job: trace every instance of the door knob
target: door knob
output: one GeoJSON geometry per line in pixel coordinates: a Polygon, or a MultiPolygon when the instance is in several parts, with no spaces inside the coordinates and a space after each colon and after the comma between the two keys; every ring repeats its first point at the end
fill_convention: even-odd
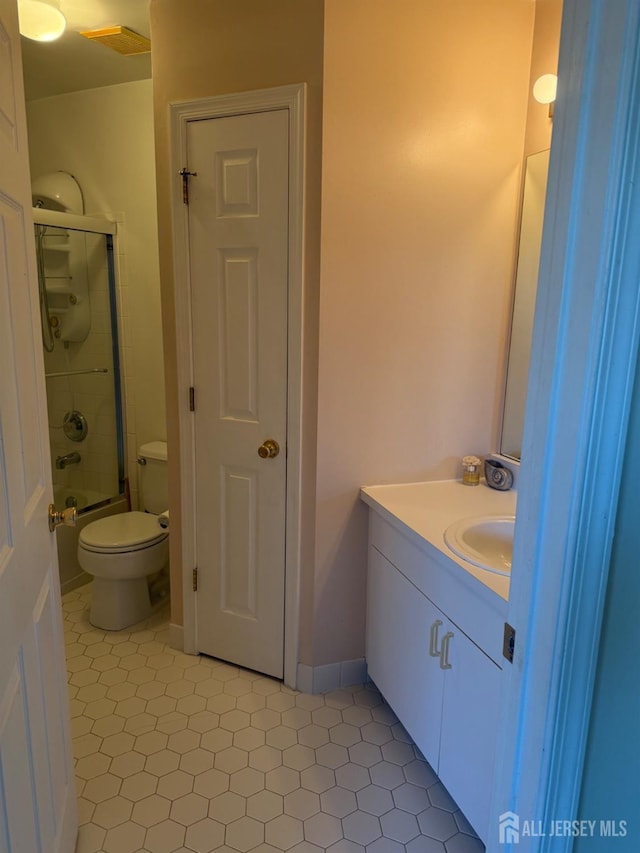
{"type": "Polygon", "coordinates": [[[75,527],[77,522],[77,507],[69,507],[61,511],[56,510],[55,505],[50,503],[48,510],[48,523],[50,532],[53,532],[61,524],[66,526],[75,527]]]}
{"type": "Polygon", "coordinates": [[[273,439],[267,439],[258,449],[258,455],[263,459],[276,457],[280,451],[279,443],[273,439]]]}

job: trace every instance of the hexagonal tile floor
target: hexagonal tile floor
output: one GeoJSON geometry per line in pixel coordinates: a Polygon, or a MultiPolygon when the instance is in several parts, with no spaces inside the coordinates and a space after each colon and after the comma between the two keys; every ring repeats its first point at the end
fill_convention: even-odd
{"type": "Polygon", "coordinates": [[[296,693],[273,679],[208,658],[187,655],[168,646],[168,612],[160,612],[144,623],[121,632],[104,632],[89,625],[90,584],[63,596],[63,607],[80,823],[77,853],[321,853],[476,853],[485,849],[373,684],[316,695],[296,693]]]}

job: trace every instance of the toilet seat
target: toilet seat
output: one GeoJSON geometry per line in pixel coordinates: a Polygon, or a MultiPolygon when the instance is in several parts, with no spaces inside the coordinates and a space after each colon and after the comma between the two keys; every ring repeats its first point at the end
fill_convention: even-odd
{"type": "Polygon", "coordinates": [[[123,553],[143,550],[165,540],[168,536],[168,532],[159,527],[157,516],[147,513],[136,511],[132,511],[102,518],[87,525],[81,532],[79,538],[79,546],[85,550],[98,553],[111,554],[123,553]]]}

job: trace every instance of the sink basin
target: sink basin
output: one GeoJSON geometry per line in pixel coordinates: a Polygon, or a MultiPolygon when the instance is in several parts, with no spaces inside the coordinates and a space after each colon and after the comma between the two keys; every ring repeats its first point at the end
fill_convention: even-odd
{"type": "Polygon", "coordinates": [[[445,543],[454,554],[478,567],[503,575],[510,575],[511,572],[515,516],[511,515],[500,516],[494,515],[461,519],[448,527],[444,533],[445,543]]]}

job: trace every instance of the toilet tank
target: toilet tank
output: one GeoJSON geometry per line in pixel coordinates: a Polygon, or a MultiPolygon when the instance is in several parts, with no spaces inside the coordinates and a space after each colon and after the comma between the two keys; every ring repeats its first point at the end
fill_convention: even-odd
{"type": "Polygon", "coordinates": [[[140,500],[142,508],[150,513],[159,514],[168,509],[167,443],[163,441],[154,441],[143,444],[139,447],[138,457],[140,477],[140,500]]]}

